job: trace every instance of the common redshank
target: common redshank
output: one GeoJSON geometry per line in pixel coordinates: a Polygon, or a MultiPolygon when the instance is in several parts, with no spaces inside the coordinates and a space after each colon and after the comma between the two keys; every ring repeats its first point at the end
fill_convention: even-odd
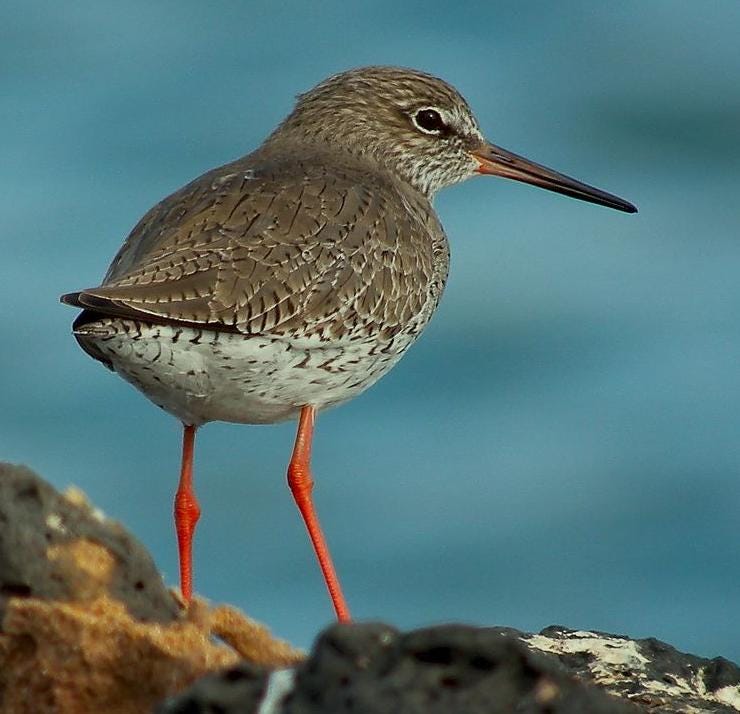
{"type": "Polygon", "coordinates": [[[62,302],[84,309],[72,326],[80,346],[184,424],[181,472],[174,505],[182,596],[189,601],[192,591],[191,542],[200,511],[191,483],[195,429],[210,420],[255,424],[298,418],[297,436],[288,469],[288,483],[308,531],[339,621],[349,621],[349,612],[312,502],[311,447],[316,412],[356,397],[388,372],[420,334],[435,310],[448,276],[449,242],[431,204],[437,190],[482,173],[505,177],[627,212],[637,211],[630,203],[486,142],[465,99],[448,83],[419,71],[390,67],[368,67],[334,75],[298,98],[295,108],[255,152],[202,175],[154,206],[137,224],[114,259],[101,286],[63,295],[62,302]]]}

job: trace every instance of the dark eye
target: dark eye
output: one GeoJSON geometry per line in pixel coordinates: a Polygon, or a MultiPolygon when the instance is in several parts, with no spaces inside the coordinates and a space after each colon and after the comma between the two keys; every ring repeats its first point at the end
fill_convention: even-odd
{"type": "Polygon", "coordinates": [[[414,123],[418,128],[427,133],[433,133],[438,134],[443,132],[447,128],[440,114],[437,110],[428,108],[417,111],[413,118],[414,123]]]}

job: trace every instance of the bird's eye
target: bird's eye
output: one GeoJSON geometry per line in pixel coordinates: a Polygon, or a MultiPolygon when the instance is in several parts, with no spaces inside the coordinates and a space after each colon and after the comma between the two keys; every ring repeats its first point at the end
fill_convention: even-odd
{"type": "Polygon", "coordinates": [[[447,128],[439,112],[434,109],[426,108],[418,110],[413,116],[413,122],[420,130],[426,133],[440,134],[447,128]]]}

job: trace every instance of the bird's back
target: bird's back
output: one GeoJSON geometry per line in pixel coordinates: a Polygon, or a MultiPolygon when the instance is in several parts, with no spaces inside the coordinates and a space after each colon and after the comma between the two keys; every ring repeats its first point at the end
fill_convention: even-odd
{"type": "Polygon", "coordinates": [[[446,280],[449,255],[445,235],[427,198],[366,163],[325,158],[321,154],[264,156],[258,152],[202,175],[152,208],[136,226],[113,261],[101,286],[68,295],[66,301],[86,309],[75,323],[75,333],[86,351],[126,377],[163,408],[192,423],[217,419],[233,421],[269,421],[291,417],[302,403],[335,404],[357,395],[387,372],[416,338],[432,315],[446,280]],[[235,390],[234,379],[252,394],[251,401],[235,390]]]}
{"type": "Polygon", "coordinates": [[[113,261],[101,287],[79,292],[79,304],[103,313],[193,324],[211,329],[234,329],[245,334],[320,334],[329,339],[343,339],[358,331],[389,337],[413,326],[435,307],[447,275],[448,253],[446,238],[427,198],[383,173],[349,161],[327,160],[320,154],[262,157],[258,152],[204,174],[153,207],[136,226],[113,261]]]}

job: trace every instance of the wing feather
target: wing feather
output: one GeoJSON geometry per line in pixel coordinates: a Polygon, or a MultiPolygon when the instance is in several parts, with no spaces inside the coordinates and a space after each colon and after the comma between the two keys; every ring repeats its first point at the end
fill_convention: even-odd
{"type": "Polygon", "coordinates": [[[215,329],[234,329],[246,334],[325,331],[340,332],[352,319],[370,329],[399,329],[423,309],[439,271],[433,238],[445,239],[430,207],[419,201],[409,209],[408,196],[399,197],[400,187],[352,168],[325,168],[321,162],[256,163],[248,157],[204,175],[151,209],[136,226],[114,260],[101,286],[65,296],[64,301],[107,314],[200,325],[215,329]]]}

